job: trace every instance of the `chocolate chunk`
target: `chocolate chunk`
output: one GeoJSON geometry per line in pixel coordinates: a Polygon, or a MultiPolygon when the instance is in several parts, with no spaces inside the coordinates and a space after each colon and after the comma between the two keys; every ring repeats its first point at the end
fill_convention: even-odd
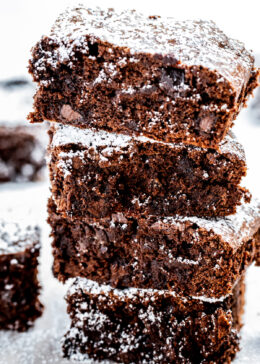
{"type": "Polygon", "coordinates": [[[67,105],[63,105],[61,109],[61,116],[69,122],[80,120],[82,119],[82,117],[79,113],[74,111],[71,107],[70,105],[66,104],[67,105]]]}

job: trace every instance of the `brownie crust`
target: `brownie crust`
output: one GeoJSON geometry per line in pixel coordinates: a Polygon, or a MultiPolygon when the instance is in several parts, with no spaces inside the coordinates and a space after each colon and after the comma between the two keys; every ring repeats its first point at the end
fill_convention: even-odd
{"type": "Polygon", "coordinates": [[[140,214],[147,215],[171,216],[177,214],[185,216],[224,216],[234,214],[243,197],[247,203],[250,199],[250,195],[246,189],[240,186],[241,179],[246,173],[246,165],[244,152],[242,147],[233,136],[226,136],[220,147],[219,151],[180,144],[162,143],[143,137],[132,138],[121,134],[108,133],[103,131],[97,132],[87,129],[83,130],[74,127],[59,125],[50,129],[50,144],[48,150],[48,160],[51,184],[51,191],[59,212],[68,217],[78,218],[87,217],[101,218],[119,212],[133,216],[140,214]]]}
{"type": "Polygon", "coordinates": [[[257,85],[259,71],[254,68],[254,59],[251,53],[246,51],[242,43],[229,38],[210,21],[185,21],[181,22],[171,18],[162,18],[157,16],[147,17],[134,11],[125,11],[118,13],[111,9],[106,10],[79,7],[65,11],[57,20],[49,36],[44,37],[33,47],[29,70],[39,87],[34,100],[34,111],[28,116],[32,123],[47,120],[83,127],[91,127],[120,133],[143,135],[168,142],[182,142],[199,146],[216,148],[228,131],[241,108],[257,85]]]}
{"type": "Polygon", "coordinates": [[[231,295],[223,301],[208,302],[175,296],[174,292],[135,289],[131,288],[122,291],[106,286],[100,286],[93,282],[78,278],[67,294],[68,310],[71,320],[71,328],[65,336],[63,342],[64,356],[77,360],[89,357],[98,360],[110,360],[122,363],[192,363],[229,363],[238,349],[238,332],[241,326],[241,308],[240,304],[243,300],[244,289],[242,280],[235,286],[231,295]]]}
{"type": "Polygon", "coordinates": [[[170,289],[182,295],[213,297],[220,298],[230,293],[235,283],[241,276],[245,270],[256,258],[256,247],[259,242],[260,216],[259,204],[254,205],[242,206],[237,214],[226,218],[218,219],[205,219],[193,217],[183,217],[161,218],[157,217],[139,218],[128,218],[122,214],[113,214],[110,218],[96,219],[75,219],[63,218],[56,210],[55,204],[51,198],[49,204],[49,216],[48,221],[51,227],[52,244],[54,260],[53,269],[54,275],[63,282],[70,278],[80,276],[96,281],[101,284],[108,284],[114,287],[125,288],[129,287],[163,289],[170,289]]]}

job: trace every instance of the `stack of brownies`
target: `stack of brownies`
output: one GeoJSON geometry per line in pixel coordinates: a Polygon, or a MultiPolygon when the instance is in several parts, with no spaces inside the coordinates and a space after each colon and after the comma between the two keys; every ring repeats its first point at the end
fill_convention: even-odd
{"type": "Polygon", "coordinates": [[[62,281],[76,277],[67,295],[68,309],[71,319],[71,327],[63,341],[64,356],[80,360],[89,357],[99,360],[106,359],[126,363],[229,363],[238,349],[238,342],[244,299],[244,274],[247,267],[259,257],[260,229],[260,205],[240,183],[246,172],[244,150],[229,130],[240,110],[257,84],[258,71],[254,67],[254,59],[240,42],[228,38],[211,21],[182,21],[156,16],[147,17],[134,11],[116,12],[112,9],[88,9],[80,6],[68,10],[59,17],[49,35],[42,38],[34,48],[29,69],[38,86],[34,102],[34,112],[29,115],[32,122],[51,120],[49,152],[49,163],[52,195],[49,201],[49,222],[52,228],[54,261],[53,272],[62,281]]]}

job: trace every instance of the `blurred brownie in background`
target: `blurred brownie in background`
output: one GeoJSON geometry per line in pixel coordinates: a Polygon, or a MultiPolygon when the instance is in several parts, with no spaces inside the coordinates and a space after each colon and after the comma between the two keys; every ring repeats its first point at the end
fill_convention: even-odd
{"type": "Polygon", "coordinates": [[[34,89],[32,83],[22,78],[0,81],[0,102],[1,106],[0,111],[0,182],[16,181],[33,181],[40,178],[43,167],[45,164],[44,160],[45,152],[46,138],[44,134],[46,134],[45,127],[30,126],[26,120],[26,116],[32,105],[34,89]]]}
{"type": "Polygon", "coordinates": [[[38,269],[38,259],[40,251],[40,232],[38,226],[32,226],[19,222],[7,222],[1,218],[0,221],[0,329],[8,329],[22,331],[27,330],[42,313],[43,307],[39,300],[40,285],[37,277],[38,269]]]}

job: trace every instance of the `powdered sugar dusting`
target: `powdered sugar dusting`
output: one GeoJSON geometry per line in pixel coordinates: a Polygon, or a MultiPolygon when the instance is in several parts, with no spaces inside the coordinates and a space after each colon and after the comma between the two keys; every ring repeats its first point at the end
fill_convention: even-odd
{"type": "Polygon", "coordinates": [[[0,219],[0,254],[11,254],[15,253],[20,252],[29,247],[34,248],[39,248],[39,244],[40,232],[38,226],[32,226],[21,223],[4,221],[3,219],[0,219]]]}
{"type": "Polygon", "coordinates": [[[188,221],[195,224],[200,228],[204,228],[208,231],[212,231],[216,234],[220,236],[221,239],[225,241],[231,246],[235,249],[239,248],[244,242],[252,238],[255,232],[257,232],[260,227],[260,203],[257,199],[252,199],[251,203],[244,204],[243,202],[241,206],[238,206],[236,214],[231,215],[226,217],[218,218],[185,217],[176,216],[174,217],[168,217],[158,220],[156,224],[173,224],[181,224],[184,222],[188,221]]]}
{"type": "MultiPolygon", "coordinates": [[[[68,125],[56,124],[53,126],[54,134],[51,146],[52,148],[62,146],[69,144],[77,144],[88,147],[92,147],[94,149],[101,146],[106,146],[106,149],[110,148],[118,151],[130,146],[137,142],[142,143],[154,143],[166,145],[171,148],[186,148],[204,151],[204,149],[194,146],[190,146],[180,143],[168,143],[141,136],[132,136],[116,133],[112,133],[100,130],[82,129],[68,125]]],[[[236,155],[240,160],[245,160],[244,150],[233,135],[227,135],[219,146],[219,152],[223,154],[231,154],[236,155]]]]}
{"type": "Polygon", "coordinates": [[[151,301],[154,299],[154,295],[158,295],[167,296],[177,297],[183,301],[184,304],[189,299],[198,300],[204,302],[208,302],[212,303],[219,302],[223,302],[229,295],[224,296],[217,298],[210,298],[202,296],[185,297],[178,295],[175,291],[165,290],[150,289],[132,288],[120,289],[114,288],[108,285],[101,285],[96,282],[87,279],[82,277],[78,277],[75,279],[71,279],[72,283],[67,293],[67,298],[78,292],[80,290],[87,292],[94,295],[101,295],[110,296],[111,294],[123,300],[127,298],[133,300],[137,297],[140,299],[151,301]]]}
{"type": "Polygon", "coordinates": [[[70,173],[71,175],[72,163],[73,158],[78,157],[82,160],[84,160],[84,152],[82,151],[77,151],[75,152],[72,151],[68,152],[62,152],[59,154],[60,158],[58,163],[57,166],[61,169],[65,179],[70,173]]]}
{"type": "Polygon", "coordinates": [[[245,50],[244,45],[240,42],[229,38],[217,28],[213,21],[189,20],[180,21],[172,18],[148,17],[133,10],[116,11],[112,9],[89,8],[80,5],[76,8],[70,7],[58,18],[50,34],[50,38],[57,47],[52,53],[43,50],[43,57],[38,61],[36,66],[39,70],[43,69],[46,63],[56,68],[59,62],[65,62],[70,65],[77,49],[84,53],[88,47],[87,36],[92,44],[99,41],[108,43],[108,48],[113,52],[113,46],[124,47],[129,50],[130,54],[142,53],[159,54],[163,56],[171,56],[173,65],[177,61],[188,66],[200,66],[217,72],[222,77],[229,81],[231,85],[239,94],[244,84],[249,78],[253,63],[253,59],[250,53],[245,50]]]}
{"type": "MultiPolygon", "coordinates": [[[[63,146],[67,144],[79,144],[83,146],[86,146],[95,148],[99,146],[115,147],[119,147],[121,148],[126,147],[130,144],[133,137],[127,135],[114,133],[109,133],[101,130],[83,129],[67,125],[55,124],[53,126],[54,134],[52,142],[51,147],[63,146]]],[[[135,137],[141,140],[151,140],[145,137],[135,137]]],[[[156,142],[152,138],[151,141],[156,142]]]]}
{"type": "Polygon", "coordinates": [[[226,135],[224,139],[220,142],[219,147],[220,152],[223,154],[235,154],[239,157],[238,158],[245,161],[246,159],[244,150],[242,146],[237,140],[233,133],[230,132],[230,133],[226,135]]]}

